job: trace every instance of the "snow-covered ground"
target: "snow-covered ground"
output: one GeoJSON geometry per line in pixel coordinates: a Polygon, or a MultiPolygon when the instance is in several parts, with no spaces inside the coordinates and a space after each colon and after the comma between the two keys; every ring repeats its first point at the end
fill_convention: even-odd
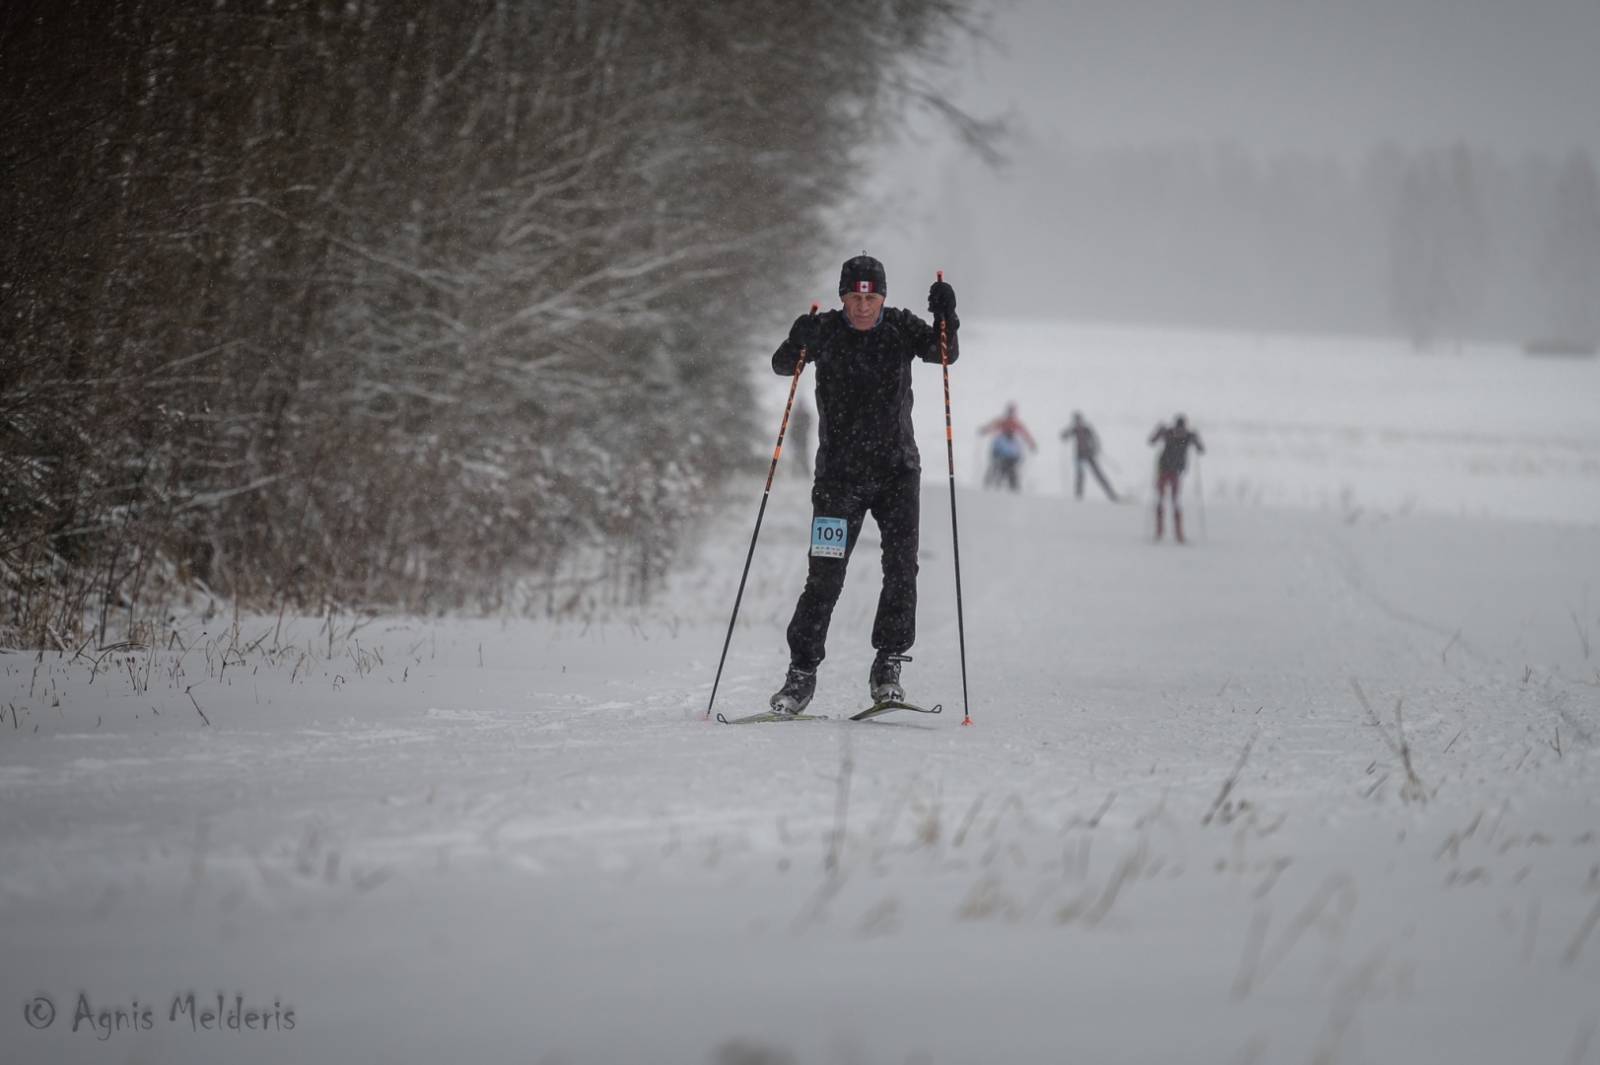
{"type": "MultiPolygon", "coordinates": [[[[731,728],[701,721],[761,486],[741,485],[668,595],[646,610],[587,621],[334,619],[190,618],[156,650],[0,655],[0,1060],[668,1063],[1600,1061],[1600,757],[1600,515],[1595,363],[1543,363],[1504,352],[1420,355],[1324,342],[1119,334],[1051,356],[1049,345],[1093,330],[973,327],[957,388],[961,460],[973,461],[972,426],[1012,396],[1043,437],[1081,407],[1126,471],[1147,468],[1141,434],[1182,408],[1207,436],[1205,521],[1192,501],[1190,547],[1148,543],[1145,508],[1063,498],[1043,456],[1030,494],[960,493],[972,727],[963,727],[936,369],[919,368],[919,430],[927,463],[919,642],[906,681],[944,714],[852,724],[837,719],[863,703],[876,578],[870,530],[835,618],[815,709],[831,721],[731,728]]],[[[808,514],[803,481],[788,475],[775,486],[718,709],[756,710],[782,677],[784,626],[803,573],[808,514]]]]}
{"type": "MultiPolygon", "coordinates": [[[[1101,433],[1107,472],[1113,483],[1135,495],[1150,494],[1149,436],[1156,423],[1183,411],[1209,448],[1198,472],[1206,500],[1351,511],[1414,512],[1600,523],[1600,360],[1529,357],[1511,348],[1472,346],[1418,352],[1398,341],[1214,333],[977,320],[963,325],[963,359],[953,371],[957,479],[976,486],[986,456],[976,430],[1014,401],[1040,448],[1023,473],[1030,492],[1070,493],[1070,451],[1058,438],[1076,409],[1101,433]]],[[[935,369],[918,370],[917,428],[928,472],[944,474],[942,397],[935,369]]],[[[774,377],[766,388],[775,428],[787,384],[774,377]]],[[[1100,494],[1091,480],[1085,493],[1100,494]]]]}

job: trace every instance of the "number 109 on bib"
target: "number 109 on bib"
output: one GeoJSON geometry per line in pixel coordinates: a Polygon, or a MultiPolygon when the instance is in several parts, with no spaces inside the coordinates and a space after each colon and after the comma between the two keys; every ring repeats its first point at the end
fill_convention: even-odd
{"type": "Polygon", "coordinates": [[[846,523],[843,519],[819,516],[814,518],[811,539],[810,555],[816,557],[844,558],[848,532],[846,523]]]}

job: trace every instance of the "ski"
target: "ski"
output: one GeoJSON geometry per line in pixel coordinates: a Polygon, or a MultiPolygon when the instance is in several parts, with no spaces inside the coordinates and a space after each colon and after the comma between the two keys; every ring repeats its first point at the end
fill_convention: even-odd
{"type": "Polygon", "coordinates": [[[827,720],[827,715],[790,714],[771,711],[767,711],[743,717],[729,719],[719,712],[716,718],[719,723],[734,725],[769,722],[827,720]]]}
{"type": "Polygon", "coordinates": [[[931,708],[926,708],[899,700],[883,700],[852,716],[849,720],[856,721],[864,721],[897,710],[904,710],[926,714],[937,714],[942,712],[942,704],[937,704],[931,708]]]}

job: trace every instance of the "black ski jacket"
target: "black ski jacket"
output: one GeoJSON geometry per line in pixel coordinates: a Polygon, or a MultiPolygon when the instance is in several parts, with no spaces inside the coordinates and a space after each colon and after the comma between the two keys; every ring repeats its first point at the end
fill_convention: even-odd
{"type": "MultiPolygon", "coordinates": [[[[817,480],[856,481],[901,469],[921,470],[912,424],[912,359],[938,364],[941,358],[938,330],[908,310],[885,307],[879,324],[866,332],[854,329],[839,309],[821,315],[822,338],[816,352],[808,352],[808,361],[816,367],[815,395],[818,417],[817,480]]],[[[792,376],[800,353],[786,339],[771,356],[774,374],[792,376]]],[[[947,331],[948,362],[957,361],[959,320],[952,314],[947,331]]]]}
{"type": "Polygon", "coordinates": [[[1165,473],[1180,474],[1186,471],[1188,451],[1191,445],[1202,454],[1206,451],[1199,434],[1186,428],[1169,427],[1159,425],[1148,441],[1153,445],[1160,441],[1163,445],[1158,461],[1158,468],[1165,473]]]}
{"type": "Polygon", "coordinates": [[[1075,458],[1082,460],[1094,459],[1097,455],[1099,448],[1097,435],[1092,427],[1088,423],[1084,422],[1068,427],[1061,432],[1061,440],[1073,439],[1075,448],[1075,458]]]}

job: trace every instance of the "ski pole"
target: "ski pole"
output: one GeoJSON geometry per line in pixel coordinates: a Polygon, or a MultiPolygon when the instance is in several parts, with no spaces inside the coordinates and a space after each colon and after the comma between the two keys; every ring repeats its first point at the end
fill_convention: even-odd
{"type": "MultiPolygon", "coordinates": [[[[964,726],[971,724],[968,696],[968,683],[964,639],[964,617],[960,574],[955,475],[947,342],[946,323],[942,316],[939,323],[939,337],[943,384],[952,525],[952,541],[955,575],[956,600],[958,617],[958,636],[963,687],[964,726]]],[[[942,281],[942,270],[937,272],[937,280],[942,281]]]]}
{"type": "MultiPolygon", "coordinates": [[[[748,552],[738,589],[734,606],[707,709],[702,720],[709,721],[729,648],[764,514],[777,468],[799,381],[807,356],[807,350],[802,348],[796,363],[786,404],[748,552]]],[[[814,301],[809,312],[815,319],[820,305],[814,301]]]]}
{"type": "Polygon", "coordinates": [[[1196,491],[1197,508],[1199,513],[1202,543],[1208,543],[1208,537],[1204,502],[1203,491],[1203,477],[1201,472],[1202,466],[1200,454],[1195,455],[1196,491]]]}
{"type": "Polygon", "coordinates": [[[1160,474],[1159,458],[1156,458],[1152,468],[1152,483],[1154,491],[1154,507],[1147,511],[1147,539],[1152,539],[1154,532],[1159,526],[1163,501],[1160,474]]]}

